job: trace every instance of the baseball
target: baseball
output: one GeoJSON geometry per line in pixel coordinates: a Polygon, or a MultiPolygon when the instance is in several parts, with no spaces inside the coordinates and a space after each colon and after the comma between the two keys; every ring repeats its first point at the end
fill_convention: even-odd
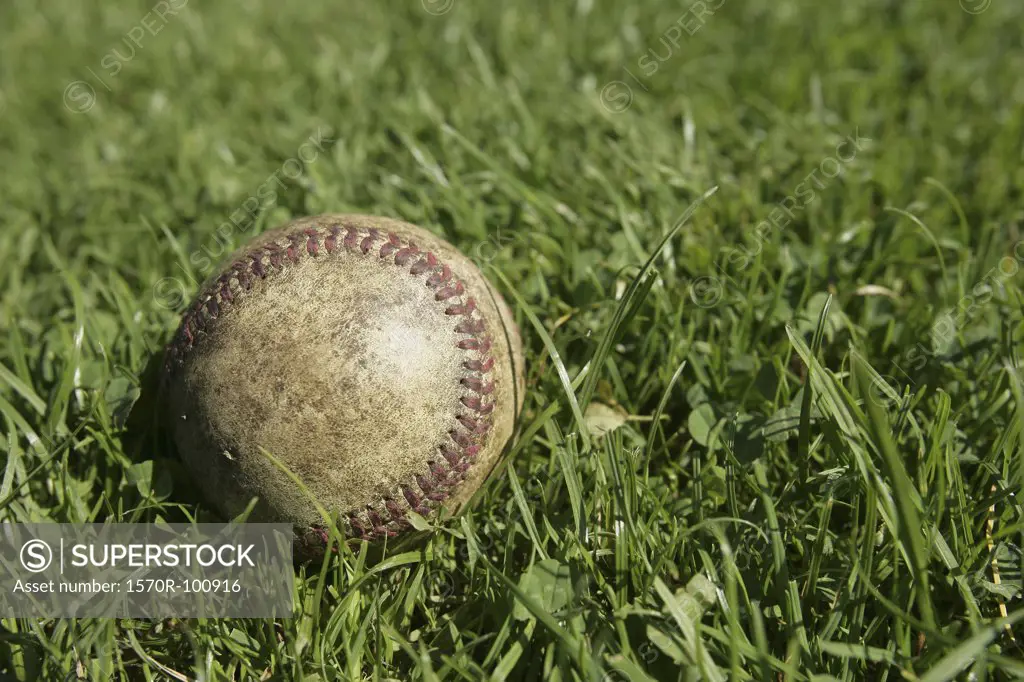
{"type": "Polygon", "coordinates": [[[252,520],[290,522],[299,527],[323,528],[316,502],[337,519],[351,536],[373,540],[396,535],[409,528],[409,510],[430,518],[462,509],[498,461],[510,438],[523,401],[523,359],[520,335],[506,303],[472,262],[451,245],[418,226],[386,218],[350,215],[324,215],[297,220],[261,235],[235,253],[224,268],[205,283],[166,350],[163,381],[173,436],[180,454],[207,499],[229,518],[239,513],[258,497],[252,520]],[[302,482],[302,488],[264,453],[269,452],[302,482]]]}

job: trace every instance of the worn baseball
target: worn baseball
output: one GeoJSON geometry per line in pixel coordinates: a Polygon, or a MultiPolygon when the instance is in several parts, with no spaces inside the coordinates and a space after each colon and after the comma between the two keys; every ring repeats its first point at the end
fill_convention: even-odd
{"type": "Polygon", "coordinates": [[[207,498],[225,515],[232,518],[258,497],[252,520],[283,521],[313,529],[324,528],[318,505],[328,511],[352,536],[371,540],[396,535],[409,528],[409,510],[430,518],[463,507],[497,463],[510,438],[523,400],[523,361],[520,335],[506,303],[473,263],[450,244],[417,226],[387,218],[351,215],[325,215],[297,220],[261,235],[235,253],[223,269],[205,283],[166,350],[163,385],[178,451],[207,498]],[[269,453],[301,481],[301,487],[265,453],[269,453]]]}

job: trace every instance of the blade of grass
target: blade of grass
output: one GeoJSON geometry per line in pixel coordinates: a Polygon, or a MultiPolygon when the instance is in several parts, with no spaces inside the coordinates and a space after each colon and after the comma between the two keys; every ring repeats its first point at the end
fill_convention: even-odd
{"type": "Polygon", "coordinates": [[[666,245],[689,220],[705,201],[718,191],[718,186],[714,186],[705,192],[687,208],[655,248],[645,264],[641,268],[622,298],[609,325],[601,339],[591,359],[592,369],[581,390],[580,399],[583,404],[590,404],[600,375],[600,369],[609,355],[627,311],[643,285],[645,279],[666,245]]]}

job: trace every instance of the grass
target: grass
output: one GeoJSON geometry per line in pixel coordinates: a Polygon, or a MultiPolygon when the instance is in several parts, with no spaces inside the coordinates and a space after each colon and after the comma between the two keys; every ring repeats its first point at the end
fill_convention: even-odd
{"type": "Polygon", "coordinates": [[[293,216],[345,210],[399,216],[442,233],[476,259],[514,302],[528,344],[528,395],[518,443],[473,510],[416,545],[378,551],[359,545],[296,575],[294,618],[279,620],[2,620],[0,673],[16,680],[654,680],[1000,680],[1024,675],[1021,575],[1024,540],[1024,389],[1021,382],[1024,133],[1020,13],[1012,2],[725,0],[713,13],[652,2],[370,3],[173,2],[158,17],[149,3],[67,3],[9,0],[0,5],[0,417],[4,429],[0,513],[3,521],[137,521],[197,515],[210,520],[168,448],[134,445],[124,421],[188,297],[226,249],[293,216]],[[289,162],[318,130],[330,138],[308,163],[289,162]],[[236,227],[228,221],[261,189],[259,211],[236,227]]]}

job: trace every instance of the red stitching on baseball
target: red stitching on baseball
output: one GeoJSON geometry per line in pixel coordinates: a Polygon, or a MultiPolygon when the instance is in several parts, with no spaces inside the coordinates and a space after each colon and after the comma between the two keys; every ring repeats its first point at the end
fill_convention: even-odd
{"type": "Polygon", "coordinates": [[[233,273],[245,291],[250,291],[252,284],[252,279],[249,273],[249,271],[244,268],[244,264],[240,263],[236,263],[233,267],[233,273]]]}
{"type": "MultiPolygon", "coordinates": [[[[350,527],[355,530],[356,530],[358,534],[363,535],[367,534],[367,530],[361,519],[355,514],[349,514],[348,516],[350,527]]],[[[322,538],[322,539],[326,541],[326,538],[322,538]]]]}
{"type": "Polygon", "coordinates": [[[440,272],[436,272],[428,278],[427,283],[428,287],[435,288],[450,280],[451,276],[450,268],[444,263],[440,272]]]}
{"type": "Polygon", "coordinates": [[[456,420],[467,430],[474,434],[479,434],[486,433],[491,426],[485,422],[479,421],[467,415],[457,415],[456,420]]]}
{"type": "Polygon", "coordinates": [[[436,259],[432,253],[428,253],[426,258],[422,259],[414,264],[410,270],[410,274],[415,275],[419,275],[436,267],[436,259]],[[434,260],[434,264],[430,262],[434,260]]]}
{"type": "Polygon", "coordinates": [[[294,234],[289,237],[289,245],[286,250],[287,256],[290,263],[295,264],[299,262],[300,255],[299,254],[301,235],[299,234],[294,234]]]}
{"type": "Polygon", "coordinates": [[[445,314],[450,316],[459,315],[468,315],[472,313],[476,306],[474,298],[470,298],[463,304],[450,306],[445,309],[445,314]]]}
{"type": "Polygon", "coordinates": [[[473,396],[463,396],[460,400],[464,406],[477,412],[484,415],[490,415],[494,407],[493,403],[484,403],[480,398],[473,396]]]}
{"type": "Polygon", "coordinates": [[[350,250],[355,250],[356,246],[356,241],[358,236],[358,232],[356,228],[349,226],[346,229],[346,235],[344,241],[346,248],[350,250]]]}
{"type": "Polygon", "coordinates": [[[489,382],[485,382],[480,379],[473,377],[465,377],[459,381],[464,386],[477,393],[483,395],[488,395],[492,393],[494,389],[494,384],[489,382]]]}
{"type": "Polygon", "coordinates": [[[461,461],[464,453],[460,453],[446,444],[442,444],[439,448],[439,450],[450,466],[454,467],[461,461]]]}
{"type": "Polygon", "coordinates": [[[435,294],[435,298],[437,301],[441,301],[458,296],[461,296],[464,292],[462,281],[458,281],[454,287],[446,287],[442,289],[435,294]]]}
{"type": "Polygon", "coordinates": [[[464,449],[472,446],[475,444],[470,436],[454,429],[449,432],[449,437],[457,444],[464,449]]]}
{"type": "Polygon", "coordinates": [[[396,265],[403,267],[405,266],[410,258],[419,253],[419,249],[411,241],[408,246],[399,250],[396,255],[394,260],[396,265]]]}
{"type": "Polygon", "coordinates": [[[486,352],[490,350],[491,346],[491,342],[489,338],[480,339],[474,338],[472,339],[466,339],[458,342],[457,347],[463,350],[474,350],[482,352],[486,352]]]}
{"type": "Polygon", "coordinates": [[[393,518],[402,516],[403,514],[401,507],[391,498],[386,498],[384,501],[386,508],[393,518]]]}
{"type": "Polygon", "coordinates": [[[380,248],[379,254],[380,258],[386,258],[395,251],[400,248],[401,243],[399,238],[395,234],[391,233],[389,236],[389,241],[380,248]]]}
{"type": "Polygon", "coordinates": [[[270,260],[271,266],[280,271],[283,269],[282,259],[281,256],[283,255],[275,243],[274,248],[270,248],[270,260]]]}
{"type": "Polygon", "coordinates": [[[489,371],[493,367],[494,361],[493,357],[489,356],[485,361],[475,360],[471,360],[464,362],[463,366],[470,371],[475,371],[485,373],[489,371]]]}
{"type": "Polygon", "coordinates": [[[319,254],[318,233],[314,230],[306,230],[305,233],[308,237],[306,244],[307,253],[315,257],[319,254]]]}
{"type": "MultiPolygon", "coordinates": [[[[494,384],[483,379],[494,367],[495,359],[487,354],[491,347],[491,340],[485,336],[486,325],[472,297],[464,298],[465,288],[461,280],[455,279],[449,266],[431,252],[423,252],[413,241],[405,242],[394,232],[384,236],[377,228],[360,228],[335,224],[327,228],[322,247],[329,256],[340,252],[338,238],[344,228],[343,246],[348,251],[368,255],[376,242],[385,239],[377,253],[380,259],[388,259],[414,276],[426,275],[425,284],[436,291],[434,298],[439,302],[460,299],[444,307],[444,315],[462,317],[453,331],[472,336],[455,343],[458,349],[479,354],[464,361],[462,367],[471,374],[461,378],[460,384],[477,395],[461,397],[460,404],[477,415],[455,414],[456,427],[448,432],[451,442],[438,444],[440,458],[428,461],[428,473],[414,476],[415,484],[423,494],[417,493],[410,484],[399,484],[398,491],[410,509],[425,516],[431,512],[433,503],[441,503],[451,495],[473,463],[492,426],[490,418],[495,405],[480,398],[493,392],[494,384]]],[[[235,303],[240,291],[251,291],[254,276],[262,280],[274,271],[284,271],[286,264],[297,264],[303,256],[317,257],[321,255],[320,243],[321,233],[317,228],[302,228],[253,250],[225,269],[224,274],[199,296],[195,305],[185,313],[179,330],[168,349],[166,371],[173,371],[201,338],[209,321],[216,319],[235,303]]],[[[394,497],[386,496],[379,504],[345,513],[353,535],[367,540],[396,536],[398,530],[409,526],[406,513],[394,497]]]]}
{"type": "Polygon", "coordinates": [[[360,249],[364,255],[369,253],[372,246],[373,240],[373,236],[367,236],[361,241],[360,245],[360,249]]]}
{"type": "Polygon", "coordinates": [[[473,335],[484,332],[486,327],[484,322],[481,320],[465,320],[456,327],[456,331],[459,333],[469,334],[473,335]]]}
{"type": "Polygon", "coordinates": [[[336,248],[337,237],[340,232],[340,226],[335,225],[330,228],[330,236],[325,239],[325,247],[328,253],[329,254],[333,254],[336,248]]]}

